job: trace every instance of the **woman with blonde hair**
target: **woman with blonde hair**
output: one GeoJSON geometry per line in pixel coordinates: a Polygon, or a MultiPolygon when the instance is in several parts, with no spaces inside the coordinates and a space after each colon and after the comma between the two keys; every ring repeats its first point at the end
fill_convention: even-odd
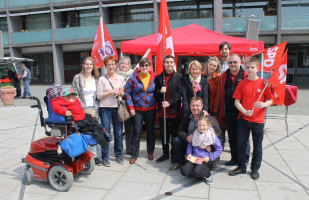
{"type": "Polygon", "coordinates": [[[182,98],[183,110],[183,114],[187,114],[190,113],[190,107],[189,109],[190,100],[192,97],[197,96],[202,98],[204,103],[203,108],[204,114],[208,115],[208,86],[207,77],[202,74],[202,67],[201,63],[196,60],[194,60],[189,63],[188,70],[188,74],[185,75],[183,79],[183,85],[182,83],[183,88],[182,92],[183,94],[182,98]]]}
{"type": "Polygon", "coordinates": [[[220,98],[221,92],[220,94],[221,88],[221,65],[219,59],[216,57],[209,57],[208,61],[207,61],[205,69],[204,74],[207,78],[209,86],[209,109],[210,115],[217,118],[218,121],[218,117],[220,102],[220,98]]]}
{"type": "MultiPolygon", "coordinates": [[[[76,98],[77,97],[81,103],[82,108],[94,117],[98,118],[98,101],[96,97],[97,84],[100,74],[92,58],[90,57],[86,57],[88,58],[85,58],[82,64],[82,70],[79,74],[75,75],[72,82],[72,87],[71,87],[77,94],[76,98]]],[[[95,162],[98,165],[102,165],[101,161],[97,157],[97,147],[96,145],[94,146],[90,146],[90,149],[94,156],[95,162]]]]}

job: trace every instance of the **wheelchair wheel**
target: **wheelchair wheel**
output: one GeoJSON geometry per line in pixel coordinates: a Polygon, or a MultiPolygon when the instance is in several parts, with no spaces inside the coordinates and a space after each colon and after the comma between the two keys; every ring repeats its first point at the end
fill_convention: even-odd
{"type": "Polygon", "coordinates": [[[31,175],[30,168],[27,164],[25,167],[24,174],[25,178],[26,176],[26,181],[27,185],[30,185],[32,181],[31,179],[31,175]]]}
{"type": "Polygon", "coordinates": [[[48,178],[49,182],[53,188],[59,191],[63,192],[68,191],[71,187],[73,183],[73,176],[72,172],[68,171],[65,167],[59,165],[55,165],[49,170],[48,174],[48,178]]]}
{"type": "Polygon", "coordinates": [[[93,171],[95,167],[95,162],[93,157],[89,160],[90,161],[84,164],[86,164],[85,169],[80,172],[81,174],[86,175],[90,175],[93,171]]]}

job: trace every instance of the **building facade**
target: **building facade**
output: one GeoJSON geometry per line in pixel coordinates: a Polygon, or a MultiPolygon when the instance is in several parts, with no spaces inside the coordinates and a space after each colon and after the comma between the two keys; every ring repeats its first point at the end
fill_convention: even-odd
{"type": "MultiPolygon", "coordinates": [[[[0,0],[0,31],[4,32],[2,36],[5,56],[25,57],[34,59],[36,61],[28,64],[33,76],[33,82],[50,84],[55,83],[68,83],[72,81],[73,76],[81,70],[80,64],[84,58],[90,56],[92,46],[100,16],[101,15],[118,50],[121,41],[128,40],[155,33],[158,29],[158,20],[160,0],[39,0],[0,0]]],[[[288,40],[288,73],[287,82],[300,86],[309,86],[309,0],[217,0],[213,1],[205,0],[167,0],[171,25],[171,29],[195,23],[217,32],[232,36],[245,37],[249,19],[260,20],[259,36],[258,40],[265,42],[265,47],[272,46],[278,43],[288,40]]],[[[179,62],[185,62],[188,58],[182,57],[179,62]]],[[[197,58],[203,62],[204,58],[197,58]]]]}

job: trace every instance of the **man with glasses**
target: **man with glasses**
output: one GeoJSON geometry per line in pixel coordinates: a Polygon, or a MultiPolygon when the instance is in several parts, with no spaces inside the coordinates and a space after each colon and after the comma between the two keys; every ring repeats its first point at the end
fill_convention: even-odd
{"type": "MultiPolygon", "coordinates": [[[[241,60],[239,56],[234,54],[229,57],[228,61],[228,65],[229,69],[228,69],[223,73],[222,77],[221,98],[220,117],[225,117],[226,125],[228,133],[229,141],[231,156],[231,160],[225,163],[225,165],[230,166],[237,165],[238,161],[237,152],[237,119],[239,112],[235,105],[234,106],[235,101],[232,96],[239,82],[244,79],[246,75],[241,65],[241,60]]],[[[250,148],[250,144],[247,148],[246,153],[247,158],[249,158],[250,148]]]]}
{"type": "MultiPolygon", "coordinates": [[[[179,124],[179,117],[181,106],[182,84],[182,75],[174,71],[175,59],[171,54],[165,57],[163,62],[164,68],[163,72],[155,78],[155,95],[156,101],[158,108],[160,128],[160,135],[162,146],[163,151],[163,155],[155,161],[159,163],[169,159],[170,157],[169,153],[169,149],[170,135],[172,136],[172,140],[176,136],[176,132],[179,124]],[[165,117],[166,123],[166,138],[164,138],[164,120],[163,111],[165,107],[166,113],[165,117]],[[165,93],[165,101],[163,101],[163,93],[165,93]],[[166,139],[166,143],[164,143],[164,139],[166,139]],[[165,84],[163,80],[164,80],[165,78],[165,84]]],[[[171,161],[174,165],[173,147],[171,149],[171,161]]]]}
{"type": "Polygon", "coordinates": [[[228,68],[228,64],[229,56],[231,49],[231,45],[227,42],[226,41],[222,42],[219,46],[219,51],[222,57],[220,60],[221,64],[222,73],[226,71],[228,68]]]}

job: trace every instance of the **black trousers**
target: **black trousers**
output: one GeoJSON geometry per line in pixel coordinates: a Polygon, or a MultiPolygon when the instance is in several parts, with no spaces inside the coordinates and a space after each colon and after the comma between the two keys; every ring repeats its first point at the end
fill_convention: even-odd
{"type": "MultiPolygon", "coordinates": [[[[164,118],[159,117],[160,129],[160,135],[163,152],[163,154],[170,156],[169,155],[169,150],[170,136],[172,137],[172,141],[176,135],[177,130],[179,123],[179,117],[173,118],[166,118],[166,144],[164,144],[164,124],[163,120],[164,118]]],[[[173,156],[173,146],[172,144],[171,152],[172,158],[173,156]]]]}
{"type": "Polygon", "coordinates": [[[181,168],[180,173],[184,176],[193,176],[199,178],[206,178],[210,177],[211,173],[209,169],[209,163],[202,162],[201,164],[195,164],[188,161],[187,161],[183,167],[181,168]]]}

